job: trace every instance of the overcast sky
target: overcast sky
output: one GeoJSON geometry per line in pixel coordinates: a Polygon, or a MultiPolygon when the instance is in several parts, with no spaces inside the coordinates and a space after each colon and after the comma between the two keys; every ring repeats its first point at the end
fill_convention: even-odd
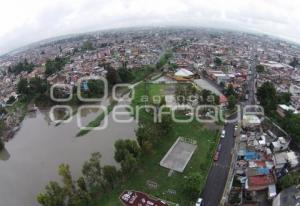
{"type": "Polygon", "coordinates": [[[0,54],[4,53],[24,45],[47,38],[67,34],[113,28],[137,26],[181,25],[190,26],[199,26],[225,28],[267,33],[276,36],[285,38],[300,43],[300,0],[0,0],[0,54]]]}

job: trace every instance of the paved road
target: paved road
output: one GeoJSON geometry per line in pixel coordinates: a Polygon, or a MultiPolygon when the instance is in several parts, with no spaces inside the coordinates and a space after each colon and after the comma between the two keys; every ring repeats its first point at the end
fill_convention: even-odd
{"type": "MultiPolygon", "coordinates": [[[[232,158],[232,152],[234,145],[234,129],[235,123],[229,123],[224,126],[225,132],[225,138],[221,139],[220,142],[222,144],[222,148],[220,153],[219,160],[213,163],[212,167],[210,169],[207,179],[205,187],[201,196],[204,202],[204,206],[219,206],[219,204],[223,195],[224,190],[226,183],[229,171],[232,158]]],[[[217,89],[222,93],[223,92],[221,87],[212,81],[207,78],[205,78],[211,85],[217,89]]],[[[235,114],[233,118],[237,117],[235,114]]]]}
{"type": "Polygon", "coordinates": [[[255,98],[255,90],[254,92],[255,84],[254,86],[256,75],[256,71],[257,61],[258,61],[253,52],[252,53],[249,68],[251,72],[251,75],[248,81],[249,96],[249,100],[248,103],[250,104],[254,104],[256,103],[255,98]]]}
{"type": "Polygon", "coordinates": [[[234,144],[234,125],[235,124],[231,123],[225,126],[225,132],[226,130],[225,138],[221,139],[220,143],[222,144],[222,148],[220,154],[219,160],[213,163],[209,173],[205,187],[203,192],[202,197],[204,201],[204,206],[218,206],[222,197],[227,178],[229,171],[230,166],[232,157],[232,152],[234,144]]]}
{"type": "MultiPolygon", "coordinates": [[[[214,162],[210,170],[205,187],[203,191],[202,196],[204,202],[204,206],[219,206],[224,190],[228,176],[229,171],[231,164],[233,148],[234,148],[234,129],[235,123],[230,123],[225,126],[226,135],[224,139],[221,139],[222,148],[218,162],[214,162]]],[[[255,99],[254,82],[256,74],[256,68],[257,60],[254,56],[253,51],[249,68],[252,72],[252,73],[248,81],[249,97],[248,101],[245,102],[245,104],[255,104],[255,99]]],[[[237,117],[234,114],[233,118],[237,117]]],[[[216,88],[221,89],[216,86],[216,88]]],[[[212,82],[209,83],[213,84],[212,82]]]]}
{"type": "Polygon", "coordinates": [[[214,162],[209,173],[205,187],[202,196],[204,201],[204,205],[207,206],[218,206],[222,197],[227,178],[230,166],[232,153],[231,154],[234,144],[234,124],[230,123],[232,124],[227,124],[225,127],[226,135],[225,133],[225,138],[221,139],[222,148],[220,153],[220,157],[218,161],[214,162]]]}

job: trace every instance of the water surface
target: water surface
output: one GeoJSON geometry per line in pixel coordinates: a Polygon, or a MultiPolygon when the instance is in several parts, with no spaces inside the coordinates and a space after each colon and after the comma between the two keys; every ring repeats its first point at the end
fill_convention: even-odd
{"type": "MultiPolygon", "coordinates": [[[[136,128],[136,123],[115,123],[112,119],[112,114],[108,118],[108,127],[104,130],[96,131],[92,131],[81,137],[75,137],[78,132],[76,114],[70,123],[64,124],[57,126],[49,120],[48,110],[44,111],[39,111],[35,114],[30,114],[26,116],[21,128],[12,140],[6,143],[6,149],[0,156],[0,195],[1,205],[6,206],[37,206],[36,196],[39,192],[43,191],[46,184],[51,180],[59,180],[57,169],[60,163],[69,163],[74,177],[80,176],[82,166],[85,160],[87,160],[92,152],[100,152],[102,155],[102,165],[117,165],[113,158],[114,148],[114,142],[118,139],[135,139],[134,129],[136,128]]],[[[96,117],[97,110],[82,111],[83,122],[87,123],[96,117]]]]}

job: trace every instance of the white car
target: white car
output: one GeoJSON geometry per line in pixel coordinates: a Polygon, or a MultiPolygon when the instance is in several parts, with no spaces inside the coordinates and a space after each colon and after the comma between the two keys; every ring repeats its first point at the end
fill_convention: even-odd
{"type": "Polygon", "coordinates": [[[198,198],[197,202],[196,202],[195,206],[203,206],[203,199],[202,198],[198,198]]]}
{"type": "Polygon", "coordinates": [[[225,130],[223,129],[221,134],[221,138],[225,138],[225,130]]]}

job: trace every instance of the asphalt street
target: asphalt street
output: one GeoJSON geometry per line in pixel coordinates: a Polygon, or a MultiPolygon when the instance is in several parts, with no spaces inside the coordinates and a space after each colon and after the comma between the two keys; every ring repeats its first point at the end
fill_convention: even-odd
{"type": "Polygon", "coordinates": [[[202,197],[204,201],[204,206],[218,206],[222,197],[227,178],[228,175],[231,162],[233,146],[234,146],[234,128],[235,124],[231,123],[228,123],[224,128],[226,132],[225,134],[225,138],[224,138],[220,140],[220,144],[222,144],[222,146],[220,154],[218,161],[215,161],[212,166],[209,173],[202,197]]]}
{"type": "MultiPolygon", "coordinates": [[[[235,123],[227,123],[224,128],[226,132],[225,138],[221,139],[220,143],[222,144],[222,147],[218,161],[214,162],[210,170],[205,187],[203,191],[202,196],[204,202],[204,206],[219,206],[224,190],[228,176],[229,171],[231,164],[232,157],[235,139],[234,138],[235,127],[235,123]]],[[[248,83],[249,97],[248,101],[244,102],[246,104],[255,104],[255,99],[254,82],[256,74],[256,68],[257,60],[252,53],[249,68],[251,70],[251,74],[248,83]]],[[[216,85],[214,86],[220,90],[220,88],[216,85]]],[[[209,83],[213,84],[212,82],[209,83]]]]}

